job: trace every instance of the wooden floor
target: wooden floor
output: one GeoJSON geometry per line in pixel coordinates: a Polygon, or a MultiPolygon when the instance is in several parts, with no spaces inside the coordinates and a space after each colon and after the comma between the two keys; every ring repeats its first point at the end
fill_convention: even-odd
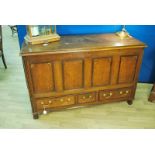
{"type": "Polygon", "coordinates": [[[20,51],[17,40],[17,36],[13,37],[12,38],[10,29],[6,26],[3,27],[4,41],[4,52],[8,66],[8,70],[5,70],[2,63],[0,58],[0,128],[155,128],[155,103],[151,103],[147,101],[152,85],[150,84],[138,84],[135,101],[130,107],[126,102],[115,103],[111,104],[107,104],[90,107],[68,110],[50,113],[47,115],[43,115],[37,120],[33,120],[31,113],[31,108],[26,85],[25,80],[21,58],[19,55],[19,51],[20,51]]]}

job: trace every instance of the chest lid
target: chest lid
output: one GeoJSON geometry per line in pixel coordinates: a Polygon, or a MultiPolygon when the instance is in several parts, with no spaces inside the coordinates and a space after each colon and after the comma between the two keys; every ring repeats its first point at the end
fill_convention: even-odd
{"type": "Polygon", "coordinates": [[[110,33],[108,34],[88,35],[79,35],[65,36],[61,36],[61,37],[60,41],[50,43],[46,46],[42,45],[44,44],[36,45],[32,45],[24,43],[21,50],[21,55],[24,56],[33,55],[50,54],[61,53],[76,52],[80,52],[98,50],[110,50],[114,49],[131,48],[129,47],[136,48],[143,48],[147,46],[142,42],[132,37],[130,38],[121,39],[119,36],[114,33],[110,33]]]}

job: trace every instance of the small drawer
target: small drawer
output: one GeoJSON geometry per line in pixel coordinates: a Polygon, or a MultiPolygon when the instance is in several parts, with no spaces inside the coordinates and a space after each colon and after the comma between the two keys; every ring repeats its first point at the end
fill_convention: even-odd
{"type": "Polygon", "coordinates": [[[87,93],[79,95],[78,96],[78,103],[84,103],[95,102],[96,100],[96,93],[94,92],[92,93],[87,93]]]}
{"type": "Polygon", "coordinates": [[[66,96],[57,98],[50,98],[37,100],[37,107],[40,111],[40,109],[49,108],[62,107],[60,106],[64,107],[63,106],[71,105],[75,104],[75,97],[71,95],[68,95],[70,96],[66,96]]]}
{"type": "Polygon", "coordinates": [[[132,89],[130,88],[124,88],[120,89],[112,90],[100,91],[99,94],[99,99],[100,101],[113,99],[126,98],[130,97],[131,95],[132,89]]]}

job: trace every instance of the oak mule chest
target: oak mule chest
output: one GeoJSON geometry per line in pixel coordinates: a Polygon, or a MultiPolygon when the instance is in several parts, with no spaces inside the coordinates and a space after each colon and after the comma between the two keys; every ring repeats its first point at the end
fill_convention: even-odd
{"type": "Polygon", "coordinates": [[[103,34],[99,35],[84,35],[62,36],[60,41],[51,43],[46,46],[40,45],[30,45],[24,43],[21,52],[30,98],[32,107],[33,115],[35,119],[46,110],[47,111],[51,111],[74,107],[89,105],[101,104],[109,102],[126,101],[130,104],[132,104],[132,100],[134,99],[137,81],[142,60],[143,50],[145,48],[145,44],[131,37],[122,40],[115,34],[103,34]]]}

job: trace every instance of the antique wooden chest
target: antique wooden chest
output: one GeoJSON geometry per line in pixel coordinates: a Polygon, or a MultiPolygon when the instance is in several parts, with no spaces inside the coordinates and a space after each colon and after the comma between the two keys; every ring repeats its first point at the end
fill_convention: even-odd
{"type": "Polygon", "coordinates": [[[130,104],[132,104],[132,100],[134,99],[137,81],[142,60],[143,50],[146,47],[145,44],[133,38],[120,39],[116,34],[102,34],[100,35],[85,35],[63,36],[59,42],[50,43],[46,46],[40,45],[31,45],[23,44],[21,52],[30,97],[32,106],[33,116],[35,118],[45,110],[52,111],[67,108],[89,105],[101,104],[109,102],[126,101],[130,104]]]}

